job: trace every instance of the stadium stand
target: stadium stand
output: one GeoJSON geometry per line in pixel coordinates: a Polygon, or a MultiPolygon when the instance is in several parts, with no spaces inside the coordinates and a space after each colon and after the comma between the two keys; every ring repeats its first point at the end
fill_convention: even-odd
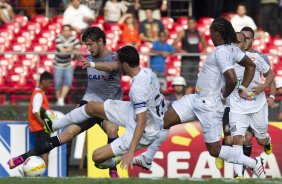
{"type": "MultiPolygon", "coordinates": [[[[32,90],[36,85],[37,76],[45,70],[53,72],[52,62],[54,58],[54,54],[40,54],[40,52],[55,52],[55,36],[61,32],[62,24],[62,16],[56,16],[52,19],[39,15],[35,16],[29,20],[27,17],[20,15],[15,15],[15,22],[11,22],[3,25],[0,28],[0,59],[0,103],[2,104],[7,102],[8,97],[10,97],[10,103],[15,104],[19,100],[23,100],[27,101],[32,90]],[[22,53],[27,52],[39,52],[39,54],[5,54],[6,51],[10,51],[22,53]]],[[[282,76],[282,64],[281,57],[276,56],[282,54],[282,38],[273,38],[266,32],[263,37],[255,39],[254,47],[259,51],[271,54],[269,57],[271,64],[276,76],[282,76]]],[[[118,24],[107,24],[102,16],[98,16],[95,23],[90,25],[97,26],[106,31],[107,47],[114,51],[125,44],[120,41],[122,32],[118,24]]],[[[167,42],[172,43],[180,30],[187,29],[188,17],[180,17],[175,21],[169,17],[162,17],[161,19],[169,33],[167,42]]],[[[166,61],[166,75],[167,87],[164,92],[168,93],[172,92],[171,80],[180,74],[180,56],[169,56],[166,61]]],[[[213,19],[209,17],[201,17],[198,22],[197,28],[204,36],[208,44],[208,51],[212,51],[213,45],[210,37],[209,26],[213,19]]],[[[142,43],[137,49],[142,53],[141,62],[142,66],[149,66],[149,55],[151,44],[142,43]]],[[[123,75],[121,84],[125,94],[126,100],[130,86],[130,78],[123,75]]],[[[75,90],[85,90],[83,89],[76,89],[77,82],[82,82],[74,79],[70,94],[75,94],[75,90]]],[[[50,99],[55,99],[53,88],[47,94],[50,99]]],[[[201,56],[200,69],[206,56],[201,56]]],[[[87,52],[83,46],[80,51],[87,52]]],[[[70,97],[65,101],[71,103],[70,97]]],[[[77,62],[72,62],[74,68],[77,62]]]]}

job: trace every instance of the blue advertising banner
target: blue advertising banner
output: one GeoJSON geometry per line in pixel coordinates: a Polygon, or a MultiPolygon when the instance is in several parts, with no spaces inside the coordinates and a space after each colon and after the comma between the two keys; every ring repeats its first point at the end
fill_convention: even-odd
{"type": "MultiPolygon", "coordinates": [[[[0,176],[2,177],[17,176],[21,176],[20,171],[18,170],[22,169],[22,165],[10,170],[8,164],[7,166],[7,161],[11,158],[22,154],[34,147],[35,140],[33,134],[29,132],[29,122],[0,122],[0,176]]],[[[48,166],[47,175],[51,177],[59,177],[66,176],[66,145],[63,145],[52,150],[49,154],[49,161],[48,166]]],[[[53,136],[57,134],[55,133],[50,135],[53,136]]]]}

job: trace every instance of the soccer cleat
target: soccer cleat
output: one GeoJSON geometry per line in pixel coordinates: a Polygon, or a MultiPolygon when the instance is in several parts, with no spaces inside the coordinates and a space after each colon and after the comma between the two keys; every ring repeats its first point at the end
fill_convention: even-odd
{"type": "Polygon", "coordinates": [[[242,176],[238,176],[238,175],[237,173],[234,177],[234,179],[243,179],[243,177],[242,176]]]}
{"type": "Polygon", "coordinates": [[[254,168],[252,170],[255,175],[259,178],[261,179],[265,179],[266,177],[266,175],[264,167],[263,159],[259,156],[255,158],[254,158],[256,162],[256,164],[254,168]]]}
{"type": "Polygon", "coordinates": [[[136,165],[143,168],[147,170],[151,170],[150,169],[152,165],[152,164],[151,162],[147,162],[144,155],[139,155],[135,157],[134,157],[132,162],[134,166],[135,165],[136,165]]]}
{"type": "Polygon", "coordinates": [[[40,109],[40,116],[44,123],[43,125],[45,130],[45,132],[49,133],[53,133],[54,132],[52,128],[53,121],[55,120],[55,116],[54,116],[50,113],[46,111],[46,108],[45,110],[42,106],[40,109]]]}
{"type": "Polygon", "coordinates": [[[272,152],[272,145],[270,142],[269,144],[264,146],[264,152],[268,155],[270,155],[272,152]]]}
{"type": "MultiPolygon", "coordinates": [[[[109,165],[107,165],[103,163],[95,163],[95,167],[96,167],[100,169],[109,169],[109,165]]],[[[120,157],[116,157],[112,159],[116,160],[115,161],[115,165],[118,165],[121,161],[120,157]]]]}
{"type": "Polygon", "coordinates": [[[9,165],[10,169],[12,169],[16,167],[24,162],[24,158],[21,156],[17,156],[19,157],[15,157],[9,160],[7,163],[9,165]]]}
{"type": "Polygon", "coordinates": [[[109,174],[110,178],[119,178],[119,176],[116,168],[110,168],[109,170],[109,174]]]}
{"type": "Polygon", "coordinates": [[[216,168],[220,170],[221,169],[223,168],[224,164],[224,160],[222,158],[216,157],[215,161],[216,167],[216,168]]]}

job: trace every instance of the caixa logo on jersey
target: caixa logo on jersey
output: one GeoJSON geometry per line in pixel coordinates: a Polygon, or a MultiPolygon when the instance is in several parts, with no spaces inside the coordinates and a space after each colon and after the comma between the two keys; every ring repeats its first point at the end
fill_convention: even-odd
{"type": "MultiPolygon", "coordinates": [[[[0,122],[0,151],[1,155],[0,160],[0,176],[21,176],[19,171],[22,166],[19,166],[11,170],[10,170],[8,164],[7,166],[7,161],[11,158],[22,154],[34,147],[34,143],[35,139],[33,134],[29,132],[29,122],[0,122]]],[[[48,176],[66,176],[66,150],[65,146],[54,149],[49,155],[49,162],[48,176]]]]}
{"type": "Polygon", "coordinates": [[[113,80],[114,80],[114,76],[112,75],[88,75],[88,80],[104,80],[102,81],[110,80],[108,81],[113,80]]]}

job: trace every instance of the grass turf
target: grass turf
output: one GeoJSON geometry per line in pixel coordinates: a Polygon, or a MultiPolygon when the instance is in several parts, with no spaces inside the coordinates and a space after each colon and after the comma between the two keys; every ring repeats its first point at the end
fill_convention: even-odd
{"type": "Polygon", "coordinates": [[[223,183],[232,184],[236,184],[240,183],[245,184],[282,184],[282,179],[269,179],[265,180],[253,179],[245,179],[241,180],[231,179],[179,179],[141,179],[137,178],[123,179],[102,179],[80,178],[76,177],[64,178],[12,178],[6,177],[8,178],[0,178],[0,184],[56,184],[208,184],[206,183],[213,184],[218,184],[223,183]]]}

